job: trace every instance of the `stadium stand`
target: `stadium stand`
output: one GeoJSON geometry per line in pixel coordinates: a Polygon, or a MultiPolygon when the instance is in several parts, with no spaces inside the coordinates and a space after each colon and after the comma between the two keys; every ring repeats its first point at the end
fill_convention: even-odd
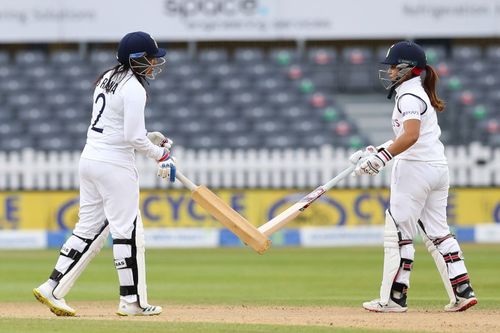
{"type": "MultiPolygon", "coordinates": [[[[148,87],[147,128],[165,131],[180,145],[196,149],[213,148],[254,148],[311,147],[327,145],[355,148],[368,144],[368,138],[359,131],[357,123],[345,111],[337,96],[344,94],[364,94],[382,91],[376,75],[377,63],[385,54],[386,47],[351,46],[342,48],[326,47],[311,47],[302,52],[292,48],[238,47],[234,49],[212,48],[201,49],[193,55],[186,49],[173,49],[168,52],[166,72],[148,87]]],[[[69,150],[82,148],[90,119],[93,83],[99,73],[115,64],[115,54],[108,49],[96,48],[85,54],[72,50],[20,50],[16,52],[0,51],[0,150],[9,151],[28,146],[41,150],[69,150]]],[[[447,111],[439,115],[445,144],[458,145],[478,141],[494,146],[500,146],[500,92],[497,88],[500,81],[500,46],[481,47],[473,45],[461,45],[450,48],[431,45],[426,47],[429,63],[436,67],[441,77],[440,92],[447,102],[447,111]]]]}

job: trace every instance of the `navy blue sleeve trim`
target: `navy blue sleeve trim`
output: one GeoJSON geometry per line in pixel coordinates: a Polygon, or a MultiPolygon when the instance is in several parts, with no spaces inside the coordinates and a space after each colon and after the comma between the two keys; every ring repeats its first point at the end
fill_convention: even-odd
{"type": "Polygon", "coordinates": [[[421,115],[425,114],[428,108],[428,107],[425,101],[420,97],[414,94],[410,93],[406,93],[400,96],[399,97],[397,103],[397,108],[400,113],[402,113],[402,112],[399,107],[399,101],[402,97],[406,95],[410,95],[415,97],[422,101],[423,102],[425,106],[425,110],[421,113],[421,115]]]}

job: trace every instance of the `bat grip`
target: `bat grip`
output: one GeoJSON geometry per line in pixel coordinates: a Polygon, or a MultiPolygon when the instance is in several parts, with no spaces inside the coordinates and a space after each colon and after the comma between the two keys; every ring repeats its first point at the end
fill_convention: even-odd
{"type": "Polygon", "coordinates": [[[192,191],[194,191],[197,187],[198,186],[194,183],[178,170],[176,172],[176,179],[177,179],[187,188],[192,191]]]}
{"type": "Polygon", "coordinates": [[[349,175],[353,172],[356,166],[354,165],[352,165],[350,166],[344,170],[334,178],[328,182],[324,185],[323,186],[326,192],[327,191],[329,190],[334,186],[340,181],[349,175]]]}

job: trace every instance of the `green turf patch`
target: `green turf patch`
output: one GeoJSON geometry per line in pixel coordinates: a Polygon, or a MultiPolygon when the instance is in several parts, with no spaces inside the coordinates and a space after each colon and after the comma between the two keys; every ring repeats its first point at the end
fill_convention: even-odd
{"type": "Polygon", "coordinates": [[[275,332],[298,333],[372,333],[397,332],[392,330],[371,330],[365,329],[310,326],[259,325],[237,324],[186,323],[167,323],[135,321],[119,322],[121,321],[104,321],[80,320],[72,318],[68,319],[62,319],[60,318],[51,320],[45,319],[0,319],[0,332],[19,333],[73,333],[77,332],[94,333],[178,333],[262,333],[275,332]]]}
{"type": "MultiPolygon", "coordinates": [[[[147,272],[149,299],[162,305],[177,304],[262,305],[311,306],[337,306],[360,307],[362,302],[377,297],[382,273],[383,249],[379,247],[307,249],[301,248],[272,248],[267,254],[259,255],[248,249],[201,249],[179,250],[164,249],[147,251],[147,272]]],[[[58,249],[35,251],[0,251],[1,268],[0,273],[0,302],[35,301],[30,290],[47,279],[58,256],[58,249]]],[[[479,300],[478,308],[500,308],[500,266],[492,264],[491,258],[500,258],[500,245],[465,245],[463,249],[473,285],[479,300]]],[[[118,300],[118,281],[110,249],[105,249],[95,258],[67,296],[68,301],[118,300]]],[[[408,299],[410,308],[441,309],[447,302],[447,297],[435,265],[427,251],[421,246],[417,246],[408,299]]]]}

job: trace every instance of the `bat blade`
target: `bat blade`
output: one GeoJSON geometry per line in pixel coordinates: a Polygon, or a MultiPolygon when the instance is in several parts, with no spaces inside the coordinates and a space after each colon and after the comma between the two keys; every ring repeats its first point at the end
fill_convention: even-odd
{"type": "Polygon", "coordinates": [[[257,229],[265,235],[268,236],[280,229],[286,224],[294,219],[301,213],[306,209],[316,200],[324,194],[327,190],[322,186],[320,186],[297,202],[275,217],[257,229]]]}
{"type": "Polygon", "coordinates": [[[267,250],[271,244],[271,241],[256,228],[237,212],[228,205],[214,193],[204,186],[198,186],[192,193],[192,199],[196,202],[215,218],[242,240],[246,244],[253,248],[257,252],[261,254],[267,250]]]}

